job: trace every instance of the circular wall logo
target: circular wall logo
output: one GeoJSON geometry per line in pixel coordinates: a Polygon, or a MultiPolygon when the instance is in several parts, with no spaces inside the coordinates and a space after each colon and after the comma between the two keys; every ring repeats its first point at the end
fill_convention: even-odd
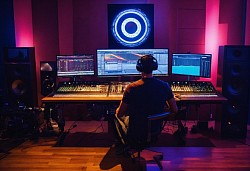
{"type": "Polygon", "coordinates": [[[151,30],[151,26],[149,20],[145,14],[141,10],[135,9],[129,9],[121,12],[114,18],[111,29],[112,29],[112,33],[114,37],[118,42],[124,46],[129,47],[135,47],[140,45],[146,41],[149,35],[151,30]]]}

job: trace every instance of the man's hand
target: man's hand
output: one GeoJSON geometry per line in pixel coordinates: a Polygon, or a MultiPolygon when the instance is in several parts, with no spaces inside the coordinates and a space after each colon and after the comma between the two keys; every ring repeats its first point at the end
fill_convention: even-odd
{"type": "Polygon", "coordinates": [[[175,92],[174,97],[176,101],[180,101],[181,99],[181,95],[176,93],[175,92]]]}

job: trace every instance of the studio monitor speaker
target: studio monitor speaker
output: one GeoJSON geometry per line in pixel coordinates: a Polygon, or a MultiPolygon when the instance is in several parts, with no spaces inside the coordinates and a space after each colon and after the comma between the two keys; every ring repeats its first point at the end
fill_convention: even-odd
{"type": "Polygon", "coordinates": [[[222,95],[228,99],[223,108],[221,128],[222,137],[239,138],[245,138],[247,131],[247,125],[250,109],[249,105],[250,101],[249,102],[250,93],[249,88],[250,90],[250,46],[237,46],[230,45],[224,46],[223,65],[222,88],[222,95]]]}
{"type": "Polygon", "coordinates": [[[4,48],[4,56],[5,78],[5,86],[7,90],[7,95],[6,99],[7,99],[9,104],[14,106],[19,105],[29,106],[30,107],[37,106],[37,86],[36,82],[35,61],[35,51],[34,47],[11,47],[7,48],[4,48]]]}
{"type": "Polygon", "coordinates": [[[54,91],[56,87],[56,62],[54,61],[41,61],[40,63],[40,67],[41,85],[41,94],[44,96],[46,96],[54,92],[54,91]]]}

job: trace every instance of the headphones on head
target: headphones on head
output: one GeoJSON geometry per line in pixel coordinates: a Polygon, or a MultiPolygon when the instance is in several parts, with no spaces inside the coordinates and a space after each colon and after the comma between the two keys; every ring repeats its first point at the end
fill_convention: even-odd
{"type": "Polygon", "coordinates": [[[143,56],[139,59],[138,59],[136,67],[137,71],[142,72],[149,73],[153,71],[153,70],[157,70],[158,68],[158,64],[157,59],[153,57],[153,56],[149,54],[150,55],[145,55],[143,56]]]}

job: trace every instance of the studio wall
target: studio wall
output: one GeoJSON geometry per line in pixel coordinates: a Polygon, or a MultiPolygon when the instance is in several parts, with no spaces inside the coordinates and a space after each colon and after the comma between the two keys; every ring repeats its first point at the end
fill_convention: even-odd
{"type": "Polygon", "coordinates": [[[41,78],[40,67],[40,61],[55,61],[56,55],[60,53],[59,49],[58,18],[58,4],[56,0],[34,0],[36,1],[32,1],[32,12],[33,32],[33,36],[34,46],[36,50],[36,71],[37,77],[38,93],[39,105],[41,102],[41,83],[40,76],[41,78]]]}
{"type": "Polygon", "coordinates": [[[57,1],[53,0],[51,1],[37,0],[32,2],[34,40],[34,44],[36,47],[36,53],[40,60],[48,61],[49,60],[55,60],[55,56],[58,54],[79,54],[83,53],[88,54],[95,54],[97,48],[108,48],[108,27],[107,4],[113,3],[122,4],[144,4],[142,3],[154,4],[155,18],[154,28],[155,44],[155,48],[169,48],[171,53],[174,52],[188,52],[203,53],[205,45],[204,43],[205,17],[205,0],[193,0],[188,3],[181,1],[178,2],[169,0],[165,1],[144,1],[140,0],[134,1],[117,1],[105,0],[101,1],[95,0],[88,1],[76,0],[72,1],[64,0],[57,1]],[[189,19],[198,14],[203,14],[194,22],[189,19]]]}
{"type": "MultiPolygon", "coordinates": [[[[170,49],[170,54],[174,52],[186,52],[203,53],[205,50],[210,37],[205,31],[210,27],[219,29],[219,25],[226,25],[226,29],[224,41],[211,39],[211,41],[221,42],[228,44],[242,44],[242,8],[243,0],[210,0],[208,4],[205,0],[177,0],[111,0],[30,0],[26,0],[22,1],[22,6],[19,0],[12,0],[23,9],[26,3],[27,8],[26,10],[31,11],[31,20],[27,23],[27,18],[22,18],[21,14],[14,19],[15,27],[24,23],[32,25],[33,37],[33,45],[35,48],[38,100],[41,100],[40,74],[39,70],[40,61],[54,61],[57,54],[91,53],[95,54],[97,48],[108,48],[107,4],[154,4],[154,14],[155,18],[154,29],[154,41],[155,48],[162,48],[166,47],[170,49]],[[218,22],[216,27],[207,25],[206,19],[209,12],[205,10],[214,4],[218,5],[219,15],[218,22]]],[[[24,30],[16,29],[16,35],[26,36],[19,33],[24,30]]],[[[250,30],[248,23],[246,30],[250,30]]],[[[218,59],[216,53],[213,58],[218,59]]],[[[213,76],[212,81],[218,79],[213,76]]],[[[249,10],[246,15],[249,19],[249,10]]],[[[172,79],[171,76],[165,79],[172,79]]],[[[17,5],[14,9],[18,9],[17,5]]],[[[208,48],[207,52],[211,51],[208,48]]]]}
{"type": "Polygon", "coordinates": [[[0,108],[4,100],[5,99],[3,99],[6,94],[6,84],[5,86],[6,75],[4,71],[4,62],[3,51],[3,47],[15,46],[15,35],[14,22],[13,5],[12,1],[2,0],[4,1],[0,1],[0,50],[1,48],[0,55],[0,99],[0,108]]]}

